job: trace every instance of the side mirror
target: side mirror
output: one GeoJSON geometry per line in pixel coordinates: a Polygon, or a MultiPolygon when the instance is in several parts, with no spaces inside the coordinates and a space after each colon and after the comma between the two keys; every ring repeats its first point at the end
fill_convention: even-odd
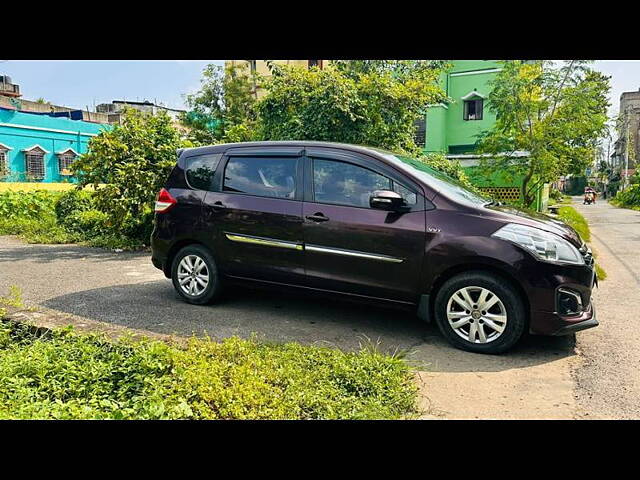
{"type": "Polygon", "coordinates": [[[399,211],[404,210],[407,206],[406,202],[401,195],[393,191],[387,190],[377,190],[371,195],[369,201],[371,208],[373,208],[390,211],[399,211]]]}

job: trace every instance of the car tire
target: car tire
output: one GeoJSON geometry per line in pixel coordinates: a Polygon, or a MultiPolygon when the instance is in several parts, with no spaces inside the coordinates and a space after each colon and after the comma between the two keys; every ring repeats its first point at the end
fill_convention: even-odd
{"type": "Polygon", "coordinates": [[[514,346],[522,336],[525,331],[527,323],[526,311],[523,300],[517,290],[500,276],[480,271],[472,271],[457,275],[446,281],[439,290],[435,298],[434,313],[437,324],[444,337],[455,347],[476,353],[497,354],[505,352],[514,346]]]}
{"type": "Polygon", "coordinates": [[[171,277],[175,289],[182,299],[189,303],[199,305],[210,304],[217,300],[221,294],[222,284],[214,258],[209,249],[201,245],[190,245],[181,249],[174,257],[172,267],[171,277]]]}

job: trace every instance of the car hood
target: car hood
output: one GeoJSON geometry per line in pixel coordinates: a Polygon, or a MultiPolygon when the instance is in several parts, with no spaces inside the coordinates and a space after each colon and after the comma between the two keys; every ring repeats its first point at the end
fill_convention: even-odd
{"type": "Polygon", "coordinates": [[[484,208],[491,210],[493,216],[510,223],[522,224],[543,230],[560,236],[574,245],[578,248],[582,248],[583,242],[578,233],[571,227],[565,223],[554,218],[548,215],[532,212],[509,206],[488,206],[484,208]]]}

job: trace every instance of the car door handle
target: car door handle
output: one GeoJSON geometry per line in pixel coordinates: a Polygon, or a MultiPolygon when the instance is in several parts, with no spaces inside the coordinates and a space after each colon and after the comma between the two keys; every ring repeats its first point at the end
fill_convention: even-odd
{"type": "Polygon", "coordinates": [[[313,215],[306,216],[305,218],[312,221],[317,222],[324,222],[329,220],[329,217],[323,216],[325,215],[320,212],[318,212],[313,215]]]}
{"type": "Polygon", "coordinates": [[[225,208],[224,204],[220,201],[218,201],[212,204],[212,209],[213,207],[214,211],[219,211],[224,209],[225,208]]]}

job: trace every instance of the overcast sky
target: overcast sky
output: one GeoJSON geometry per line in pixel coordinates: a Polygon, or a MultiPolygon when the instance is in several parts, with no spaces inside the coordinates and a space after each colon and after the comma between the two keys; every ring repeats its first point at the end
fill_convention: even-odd
{"type": "MultiPolygon", "coordinates": [[[[52,103],[82,109],[88,106],[91,110],[94,104],[109,103],[113,100],[145,100],[156,101],[172,108],[184,108],[183,94],[198,91],[202,69],[209,63],[223,64],[222,60],[180,61],[25,61],[10,60],[0,62],[0,74],[10,75],[14,83],[19,84],[24,98],[34,100],[41,97],[52,103]]],[[[637,91],[640,87],[640,61],[596,61],[595,68],[612,77],[612,83],[610,115],[618,111],[620,94],[625,91],[637,91]]]]}

